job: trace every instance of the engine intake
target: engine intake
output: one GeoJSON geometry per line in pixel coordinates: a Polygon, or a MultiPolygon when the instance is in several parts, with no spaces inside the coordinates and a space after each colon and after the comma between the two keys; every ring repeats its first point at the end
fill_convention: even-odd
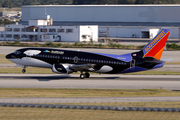
{"type": "Polygon", "coordinates": [[[64,74],[68,74],[73,72],[69,67],[69,65],[56,63],[57,64],[53,64],[52,71],[55,73],[64,74]]]}

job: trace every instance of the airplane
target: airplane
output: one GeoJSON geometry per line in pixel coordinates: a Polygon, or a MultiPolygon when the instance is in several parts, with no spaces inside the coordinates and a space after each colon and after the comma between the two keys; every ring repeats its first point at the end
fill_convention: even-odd
{"type": "Polygon", "coordinates": [[[27,66],[38,67],[48,68],[52,69],[52,72],[60,74],[69,74],[71,73],[80,71],[81,72],[80,77],[82,79],[91,77],[89,72],[103,73],[110,74],[118,74],[125,73],[136,72],[154,69],[162,67],[166,61],[167,60],[161,60],[161,57],[169,35],[170,31],[169,29],[162,29],[144,48],[139,51],[131,53],[119,55],[102,53],[89,52],[77,51],[59,49],[43,48],[27,48],[19,49],[14,52],[7,55],[6,56],[7,59],[17,64],[17,66],[23,67],[22,72],[25,73],[26,71],[25,67],[26,68],[27,66]]]}

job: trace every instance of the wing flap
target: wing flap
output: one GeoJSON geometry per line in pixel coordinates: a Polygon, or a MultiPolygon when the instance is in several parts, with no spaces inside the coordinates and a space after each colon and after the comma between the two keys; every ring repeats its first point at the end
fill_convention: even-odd
{"type": "Polygon", "coordinates": [[[74,65],[70,66],[70,69],[74,71],[91,71],[89,72],[95,71],[94,66],[95,68],[95,64],[80,64],[78,65],[74,65]]]}

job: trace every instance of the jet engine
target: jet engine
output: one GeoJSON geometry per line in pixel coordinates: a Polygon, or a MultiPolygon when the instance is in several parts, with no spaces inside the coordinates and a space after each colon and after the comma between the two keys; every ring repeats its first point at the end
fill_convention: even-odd
{"type": "Polygon", "coordinates": [[[64,74],[68,74],[74,72],[69,68],[69,64],[63,64],[55,63],[54,65],[53,63],[52,70],[54,73],[64,74]]]}

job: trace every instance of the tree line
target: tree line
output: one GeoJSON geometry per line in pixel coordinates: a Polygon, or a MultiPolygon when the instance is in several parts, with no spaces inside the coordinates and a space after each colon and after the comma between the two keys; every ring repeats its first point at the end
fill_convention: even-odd
{"type": "Polygon", "coordinates": [[[90,4],[94,5],[105,4],[179,4],[180,2],[180,0],[0,0],[0,7],[21,7],[23,5],[51,5],[49,4],[56,5],[77,5],[90,4]]]}

